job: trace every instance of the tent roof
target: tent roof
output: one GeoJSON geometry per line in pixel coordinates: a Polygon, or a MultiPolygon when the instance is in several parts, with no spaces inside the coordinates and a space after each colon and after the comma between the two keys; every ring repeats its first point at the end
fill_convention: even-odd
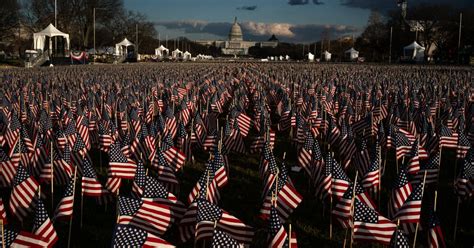
{"type": "Polygon", "coordinates": [[[357,49],[356,51],[352,46],[351,48],[345,51],[345,53],[358,53],[357,49]]]}
{"type": "Polygon", "coordinates": [[[59,30],[53,25],[50,23],[45,29],[39,32],[34,34],[35,35],[41,35],[50,37],[57,36],[67,36],[69,35],[59,30]]]}
{"type": "Polygon", "coordinates": [[[326,50],[322,53],[325,54],[332,54],[326,50]]]}
{"type": "Polygon", "coordinates": [[[162,45],[161,44],[159,48],[156,48],[161,51],[166,50],[170,50],[168,49],[162,45]]]}
{"type": "Polygon", "coordinates": [[[192,54],[187,51],[183,53],[186,55],[190,55],[192,54]]]}
{"type": "Polygon", "coordinates": [[[420,45],[415,41],[414,42],[404,47],[404,49],[418,49],[422,48],[420,49],[426,49],[420,45]]]}
{"type": "Polygon", "coordinates": [[[178,49],[176,49],[172,52],[181,52],[181,53],[183,52],[178,49]]]}
{"type": "Polygon", "coordinates": [[[126,47],[130,46],[134,46],[135,45],[126,38],[124,40],[119,43],[116,44],[116,46],[126,46],[126,47]]]}

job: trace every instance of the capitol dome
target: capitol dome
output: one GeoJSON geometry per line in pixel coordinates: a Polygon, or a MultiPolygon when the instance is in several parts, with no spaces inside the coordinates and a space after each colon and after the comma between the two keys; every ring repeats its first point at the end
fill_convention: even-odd
{"type": "Polygon", "coordinates": [[[240,26],[237,22],[237,17],[236,19],[235,17],[234,22],[230,30],[229,36],[229,40],[232,41],[241,41],[243,40],[243,36],[241,27],[240,26]]]}

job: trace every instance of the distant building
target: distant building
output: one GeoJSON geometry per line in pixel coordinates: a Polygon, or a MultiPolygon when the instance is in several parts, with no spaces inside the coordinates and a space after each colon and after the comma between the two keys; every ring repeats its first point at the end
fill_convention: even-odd
{"type": "Polygon", "coordinates": [[[228,40],[200,40],[194,41],[198,44],[206,46],[214,46],[220,48],[223,54],[230,55],[248,55],[249,48],[256,46],[261,47],[270,47],[274,48],[278,46],[279,41],[274,35],[267,41],[260,42],[252,41],[245,41],[243,35],[242,30],[240,26],[237,22],[237,18],[235,18],[233,24],[231,28],[228,36],[228,40]]]}

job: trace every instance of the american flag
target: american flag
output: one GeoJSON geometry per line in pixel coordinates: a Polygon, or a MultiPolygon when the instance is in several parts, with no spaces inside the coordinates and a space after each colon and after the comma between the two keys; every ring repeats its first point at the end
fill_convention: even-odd
{"type": "Polygon", "coordinates": [[[143,195],[143,190],[145,185],[146,179],[146,172],[142,161],[140,160],[137,165],[137,167],[134,180],[133,179],[132,190],[136,195],[137,197],[141,197],[142,193],[143,195]]]}
{"type": "Polygon", "coordinates": [[[464,198],[468,198],[472,196],[474,192],[474,152],[473,148],[471,148],[468,153],[466,157],[464,159],[461,169],[456,179],[454,184],[455,188],[455,191],[458,196],[464,198]]]}
{"type": "Polygon", "coordinates": [[[3,222],[3,226],[4,225],[8,224],[8,222],[5,209],[2,198],[0,198],[0,220],[4,221],[3,222]]]}
{"type": "Polygon", "coordinates": [[[229,248],[239,248],[244,247],[243,244],[239,244],[238,242],[223,231],[219,230],[216,228],[213,233],[211,247],[214,248],[228,247],[229,248]]]}
{"type": "Polygon", "coordinates": [[[422,201],[424,187],[423,183],[419,183],[413,190],[409,196],[403,204],[398,210],[394,216],[394,220],[395,219],[399,220],[401,225],[405,232],[410,233],[415,232],[415,226],[420,220],[422,201]]]}
{"type": "Polygon", "coordinates": [[[428,161],[426,163],[422,163],[420,166],[420,171],[415,175],[413,179],[413,183],[419,183],[423,181],[424,175],[426,171],[426,184],[430,184],[437,183],[438,179],[440,160],[441,158],[440,151],[437,151],[436,153],[430,156],[428,161]]]}
{"type": "Polygon", "coordinates": [[[282,223],[275,207],[273,206],[272,206],[270,211],[269,226],[269,238],[268,238],[270,242],[268,247],[275,248],[279,248],[288,247],[288,236],[286,231],[282,223]]]}
{"type": "Polygon", "coordinates": [[[166,160],[162,150],[158,149],[155,153],[154,158],[152,161],[152,165],[156,168],[158,169],[158,178],[168,189],[169,190],[176,193],[179,185],[179,183],[176,177],[175,172],[175,168],[172,168],[166,160]]]}
{"type": "Polygon", "coordinates": [[[442,148],[457,148],[458,144],[458,133],[456,133],[454,132],[444,125],[441,125],[439,132],[439,147],[442,148]]]}
{"type": "Polygon", "coordinates": [[[332,194],[336,196],[338,198],[342,197],[347,190],[351,183],[350,179],[346,174],[338,162],[331,156],[332,172],[332,177],[331,190],[332,194]]]}
{"type": "Polygon", "coordinates": [[[224,186],[228,183],[228,179],[227,172],[223,156],[217,149],[214,154],[214,158],[212,162],[213,170],[214,170],[215,178],[217,185],[220,188],[224,186]]]}
{"type": "Polygon", "coordinates": [[[415,141],[412,146],[411,153],[410,151],[409,159],[407,167],[407,172],[410,174],[417,174],[420,170],[420,163],[419,148],[418,141],[415,141]]]}
{"type": "Polygon", "coordinates": [[[173,139],[176,135],[177,131],[177,121],[175,116],[174,115],[174,110],[170,107],[168,105],[168,107],[165,114],[166,115],[165,126],[165,131],[164,135],[165,135],[169,134],[173,139]]]}
{"type": "Polygon", "coordinates": [[[373,209],[364,204],[360,201],[356,199],[354,209],[354,241],[373,242],[382,243],[380,244],[388,245],[390,242],[393,234],[397,228],[396,224],[392,223],[390,220],[379,214],[373,209]]]}
{"type": "Polygon", "coordinates": [[[424,219],[426,229],[428,234],[428,244],[430,248],[442,248],[446,247],[445,241],[445,237],[441,227],[441,223],[436,213],[432,207],[428,214],[425,215],[425,221],[424,219]]]}
{"type": "Polygon", "coordinates": [[[110,158],[109,160],[110,170],[109,172],[112,177],[127,179],[133,179],[135,175],[136,167],[136,163],[129,158],[127,158],[121,150],[118,143],[116,142],[110,146],[110,155],[109,153],[110,158]]]}
{"type": "Polygon", "coordinates": [[[56,231],[45,209],[44,203],[41,199],[37,199],[36,206],[36,210],[34,219],[33,224],[33,233],[43,238],[44,240],[48,242],[48,246],[46,247],[53,247],[56,242],[57,242],[58,238],[56,231]]]}
{"type": "Polygon", "coordinates": [[[302,200],[302,196],[298,192],[294,186],[288,174],[288,171],[284,163],[283,163],[279,170],[279,172],[270,190],[265,197],[263,205],[260,211],[262,217],[266,219],[270,214],[272,203],[272,199],[276,196],[275,200],[277,200],[277,204],[276,208],[282,220],[286,221],[294,210],[300,204],[302,200]],[[278,184],[275,183],[278,182],[278,184]]]}
{"type": "Polygon", "coordinates": [[[459,158],[464,158],[471,147],[471,143],[469,141],[467,137],[464,133],[460,132],[459,132],[458,136],[458,140],[456,153],[456,157],[459,158]]]}
{"type": "Polygon", "coordinates": [[[395,141],[396,145],[396,159],[398,160],[405,156],[407,156],[410,154],[412,146],[409,141],[408,137],[403,133],[399,131],[397,132],[396,133],[395,141]]]}
{"type": "Polygon", "coordinates": [[[143,200],[147,201],[147,200],[151,201],[168,206],[170,208],[172,221],[181,219],[186,209],[183,203],[172,193],[167,190],[166,187],[161,184],[156,178],[149,176],[145,176],[145,183],[143,187],[143,192],[141,196],[143,200]]]}
{"type": "Polygon", "coordinates": [[[236,121],[239,127],[239,129],[243,137],[245,137],[247,136],[250,129],[251,122],[251,118],[244,114],[245,113],[240,113],[236,118],[235,122],[236,121]]]}
{"type": "Polygon", "coordinates": [[[1,239],[4,243],[5,248],[6,247],[33,247],[37,248],[44,247],[49,247],[48,242],[41,237],[41,236],[33,234],[33,233],[22,231],[18,232],[8,228],[4,228],[3,237],[1,233],[0,232],[1,239]]]}
{"type": "Polygon", "coordinates": [[[188,203],[192,203],[195,199],[199,197],[207,200],[212,203],[217,204],[220,198],[219,189],[216,178],[215,169],[212,161],[208,161],[205,165],[205,169],[201,175],[198,181],[191,191],[188,196],[188,203]]]}
{"type": "Polygon", "coordinates": [[[407,170],[401,169],[396,179],[393,184],[391,196],[389,206],[389,216],[394,216],[402,205],[403,205],[408,198],[412,192],[412,186],[408,179],[408,177],[406,171],[407,170]]]}
{"type": "Polygon", "coordinates": [[[321,171],[319,175],[316,175],[315,180],[315,196],[320,198],[321,199],[325,198],[328,196],[332,197],[332,173],[333,169],[332,168],[336,162],[335,161],[333,157],[328,153],[323,165],[324,165],[324,167],[321,171]]]}
{"type": "Polygon", "coordinates": [[[186,155],[180,151],[176,148],[172,146],[165,149],[164,145],[162,148],[164,157],[167,161],[170,166],[176,171],[180,170],[184,165],[186,161],[186,155]]]}
{"type": "Polygon", "coordinates": [[[268,142],[264,143],[264,147],[259,165],[259,171],[260,177],[264,178],[264,185],[262,193],[263,193],[262,196],[265,197],[273,184],[273,182],[277,173],[278,168],[275,157],[274,158],[273,152],[268,142]]]}
{"type": "Polygon", "coordinates": [[[351,227],[352,223],[351,209],[352,205],[352,198],[353,196],[367,206],[373,209],[376,209],[375,205],[373,201],[369,195],[363,188],[359,182],[355,186],[355,196],[353,193],[354,188],[354,184],[352,183],[342,197],[337,202],[333,209],[332,214],[341,225],[343,228],[347,228],[351,227]]]}
{"type": "Polygon", "coordinates": [[[159,237],[151,233],[133,226],[129,225],[118,224],[114,232],[112,246],[114,247],[139,247],[150,248],[154,247],[167,248],[171,248],[176,247],[159,237]]]}
{"type": "Polygon", "coordinates": [[[17,168],[17,172],[14,178],[13,183],[13,189],[11,192],[9,207],[10,212],[20,220],[22,221],[24,217],[26,217],[31,210],[32,204],[37,191],[38,191],[39,185],[35,179],[30,175],[24,167],[20,164],[17,168]]]}
{"type": "Polygon", "coordinates": [[[146,231],[154,234],[161,235],[170,227],[171,221],[171,214],[170,210],[167,206],[150,201],[145,201],[138,199],[129,198],[129,197],[120,196],[118,200],[119,210],[118,224],[129,224],[146,231]]]}
{"type": "Polygon", "coordinates": [[[362,139],[360,143],[360,147],[359,152],[356,153],[354,161],[357,169],[361,175],[365,175],[368,171],[371,164],[371,159],[366,139],[362,139]]]}
{"type": "Polygon", "coordinates": [[[98,125],[98,130],[100,149],[101,151],[108,152],[112,143],[113,143],[114,139],[112,133],[114,132],[110,130],[115,130],[114,124],[112,122],[108,122],[100,121],[98,125]]]}
{"type": "Polygon", "coordinates": [[[83,175],[81,179],[81,186],[82,193],[83,195],[96,197],[101,196],[104,194],[108,193],[108,192],[101,184],[98,180],[97,175],[92,165],[91,159],[87,156],[86,156],[83,161],[82,166],[83,175]]]}
{"type": "Polygon", "coordinates": [[[304,169],[308,175],[312,176],[311,175],[310,163],[312,162],[312,154],[313,146],[316,141],[314,139],[312,135],[308,130],[306,133],[306,138],[304,143],[302,147],[299,152],[298,158],[298,165],[304,169]]]}
{"type": "Polygon", "coordinates": [[[10,159],[8,155],[4,150],[4,149],[0,147],[0,169],[1,167],[0,174],[0,185],[3,187],[9,187],[11,186],[16,172],[16,168],[18,163],[13,163],[10,159]]]}
{"type": "Polygon", "coordinates": [[[10,123],[8,124],[7,129],[5,133],[5,138],[9,146],[9,147],[13,147],[13,145],[17,142],[18,138],[19,138],[21,125],[19,120],[15,113],[13,113],[11,119],[10,123]]]}
{"type": "Polygon", "coordinates": [[[397,228],[392,237],[389,246],[391,248],[410,248],[411,246],[409,243],[409,237],[403,231],[403,230],[397,228]]]}
{"type": "Polygon", "coordinates": [[[66,189],[61,200],[58,205],[56,209],[54,219],[67,220],[68,220],[73,217],[74,201],[74,195],[76,178],[76,174],[74,174],[74,176],[69,179],[69,183],[66,187],[66,189]]]}
{"type": "Polygon", "coordinates": [[[225,231],[229,236],[241,243],[248,244],[251,242],[254,234],[252,227],[246,225],[238,219],[224,211],[217,206],[203,199],[197,199],[196,226],[196,240],[203,238],[207,238],[212,237],[214,226],[215,225],[221,230],[225,231]]]}
{"type": "Polygon", "coordinates": [[[75,170],[71,163],[71,154],[70,150],[69,145],[66,145],[64,150],[62,153],[58,150],[54,151],[53,156],[53,164],[54,182],[61,185],[67,184],[69,182],[69,178],[74,174],[74,170],[75,170]]]}
{"type": "Polygon", "coordinates": [[[362,181],[362,186],[367,189],[371,189],[375,191],[377,191],[379,186],[380,178],[380,164],[381,160],[380,156],[381,150],[380,152],[380,147],[377,142],[375,147],[375,151],[372,157],[370,166],[369,166],[368,170],[364,176],[363,174],[362,181]]]}

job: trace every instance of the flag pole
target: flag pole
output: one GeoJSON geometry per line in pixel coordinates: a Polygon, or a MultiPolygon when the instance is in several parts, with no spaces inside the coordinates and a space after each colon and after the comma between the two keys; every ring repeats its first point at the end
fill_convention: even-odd
{"type": "Polygon", "coordinates": [[[453,240],[454,244],[456,243],[457,229],[458,224],[459,210],[461,198],[458,195],[458,198],[456,210],[455,222],[454,231],[454,235],[453,240]]]}
{"type": "Polygon", "coordinates": [[[51,139],[51,147],[50,156],[51,168],[51,172],[50,177],[51,175],[51,207],[53,213],[54,211],[54,172],[53,174],[54,166],[54,162],[53,151],[54,153],[53,139],[51,139]]]}
{"type": "Polygon", "coordinates": [[[289,231],[288,236],[289,246],[287,247],[291,248],[291,243],[292,243],[291,239],[291,235],[292,229],[291,222],[289,225],[289,231]]]}
{"type": "Polygon", "coordinates": [[[4,222],[2,218],[0,218],[1,231],[2,239],[2,248],[5,248],[5,244],[4,229],[4,222]]]}
{"type": "MultiPolygon", "coordinates": [[[[358,174],[358,170],[356,170],[356,175],[354,181],[353,193],[352,197],[351,206],[351,217],[353,217],[354,213],[354,208],[355,204],[354,203],[355,199],[355,195],[357,182],[358,174]]],[[[350,247],[352,248],[354,235],[354,226],[352,222],[351,232],[351,236],[350,247]]]]}
{"type": "MultiPolygon", "coordinates": [[[[71,235],[72,227],[73,215],[71,215],[69,222],[69,226],[68,239],[68,243],[67,247],[69,248],[70,246],[71,235]]],[[[74,205],[74,201],[75,191],[76,181],[77,169],[78,169],[76,165],[74,173],[73,186],[73,194],[72,201],[74,205]]]]}
{"type": "Polygon", "coordinates": [[[80,227],[82,230],[83,222],[83,200],[84,202],[83,196],[83,192],[81,188],[81,204],[80,209],[81,207],[81,212],[80,217],[81,215],[80,220],[80,227]]]}
{"type": "MultiPolygon", "coordinates": [[[[417,235],[419,227],[420,221],[418,220],[417,224],[416,222],[415,234],[413,244],[413,248],[415,248],[416,243],[417,239],[417,235]]],[[[427,173],[427,170],[425,170],[423,182],[421,197],[422,200],[423,198],[425,185],[427,173]]]]}

